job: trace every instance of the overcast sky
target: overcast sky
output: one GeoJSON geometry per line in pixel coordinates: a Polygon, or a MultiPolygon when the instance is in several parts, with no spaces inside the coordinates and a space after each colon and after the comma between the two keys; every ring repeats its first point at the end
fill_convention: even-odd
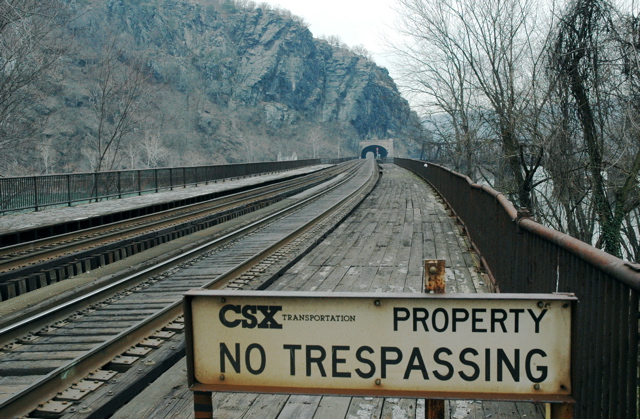
{"type": "MultiPolygon", "coordinates": [[[[325,35],[338,35],[348,46],[364,45],[367,50],[372,53],[377,64],[389,68],[389,63],[385,58],[383,41],[385,37],[391,36],[395,13],[393,12],[392,7],[394,0],[325,0],[321,1],[299,0],[267,0],[266,3],[289,10],[295,15],[302,17],[307,23],[315,38],[325,35]]],[[[255,1],[259,4],[264,1],[255,1]]]]}

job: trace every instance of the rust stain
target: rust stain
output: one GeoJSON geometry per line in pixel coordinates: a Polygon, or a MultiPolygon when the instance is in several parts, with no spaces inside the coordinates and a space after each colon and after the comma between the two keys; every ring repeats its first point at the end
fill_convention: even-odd
{"type": "Polygon", "coordinates": [[[428,259],[424,261],[424,270],[425,288],[425,292],[430,293],[445,293],[445,260],[432,260],[428,259]]]}

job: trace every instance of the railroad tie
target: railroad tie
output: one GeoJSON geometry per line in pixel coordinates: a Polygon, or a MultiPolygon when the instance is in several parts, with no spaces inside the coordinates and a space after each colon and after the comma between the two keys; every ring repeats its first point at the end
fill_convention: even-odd
{"type": "Polygon", "coordinates": [[[0,297],[2,301],[5,301],[9,299],[13,298],[17,295],[16,290],[15,283],[14,283],[10,281],[6,281],[8,282],[0,283],[0,297]]]}

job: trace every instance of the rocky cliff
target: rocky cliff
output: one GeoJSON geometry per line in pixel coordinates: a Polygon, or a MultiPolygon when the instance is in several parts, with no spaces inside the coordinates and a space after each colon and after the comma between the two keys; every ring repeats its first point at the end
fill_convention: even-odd
{"type": "MultiPolygon", "coordinates": [[[[73,55],[66,57],[56,95],[46,103],[57,124],[47,131],[47,139],[61,153],[57,161],[73,170],[89,170],[89,156],[99,152],[95,144],[99,131],[96,113],[97,101],[106,98],[97,94],[104,85],[107,57],[114,56],[120,76],[112,83],[124,85],[138,74],[144,74],[130,130],[118,141],[118,156],[113,156],[111,168],[125,168],[129,166],[191,164],[275,159],[276,155],[303,158],[355,155],[359,140],[397,138],[396,150],[405,155],[413,155],[417,150],[408,132],[417,120],[386,70],[342,45],[331,45],[325,40],[315,39],[302,20],[285,11],[240,2],[208,0],[86,0],[76,2],[78,18],[71,23],[70,30],[78,46],[73,55]]],[[[120,110],[102,119],[113,125],[122,114],[120,110]]],[[[133,89],[130,82],[123,92],[133,89]]]]}

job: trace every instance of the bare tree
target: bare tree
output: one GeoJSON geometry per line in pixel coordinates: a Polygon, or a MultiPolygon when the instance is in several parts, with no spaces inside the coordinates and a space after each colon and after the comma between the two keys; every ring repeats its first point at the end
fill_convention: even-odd
{"type": "Polygon", "coordinates": [[[243,161],[252,163],[254,162],[263,160],[262,156],[261,156],[263,141],[260,137],[250,133],[240,133],[237,137],[243,152],[245,156],[243,161]]]}
{"type": "Polygon", "coordinates": [[[371,52],[367,50],[365,46],[361,44],[354,46],[350,48],[351,52],[363,57],[364,58],[369,61],[373,61],[373,56],[371,52]]]}
{"type": "MultiPolygon", "coordinates": [[[[400,2],[402,22],[397,29],[411,41],[392,47],[398,56],[401,75],[405,83],[405,89],[420,107],[422,112],[430,121],[430,127],[437,139],[430,146],[435,147],[438,157],[443,149],[454,148],[447,154],[455,169],[469,175],[474,171],[474,161],[476,141],[475,133],[481,121],[472,117],[474,96],[469,79],[469,68],[457,50],[455,28],[447,5],[441,2],[429,2],[404,0],[400,2]]],[[[427,152],[423,144],[422,151],[423,155],[427,152]]]]}
{"type": "Polygon", "coordinates": [[[38,115],[33,111],[48,84],[43,83],[70,45],[65,35],[64,28],[71,15],[68,2],[60,0],[5,0],[0,3],[0,152],[6,154],[26,146],[25,142],[31,140],[42,126],[43,115],[38,115]],[[34,123],[36,117],[41,120],[34,123]]]}
{"type": "MultiPolygon", "coordinates": [[[[574,111],[579,125],[579,134],[575,139],[575,149],[583,150],[589,192],[584,201],[593,205],[600,231],[599,245],[607,252],[622,257],[623,243],[622,236],[623,224],[640,204],[640,194],[638,188],[638,178],[640,171],[640,106],[638,102],[640,74],[637,57],[640,44],[637,25],[638,14],[624,15],[612,4],[605,0],[574,0],[563,14],[556,31],[551,59],[552,67],[562,94],[567,98],[568,104],[574,111]]],[[[626,228],[630,238],[635,239],[634,228],[626,228]]],[[[632,248],[629,253],[638,253],[632,248]]]]}
{"type": "Polygon", "coordinates": [[[43,169],[43,174],[48,174],[52,173],[51,168],[53,164],[53,159],[56,154],[57,156],[57,151],[55,148],[51,139],[47,140],[39,143],[36,147],[42,159],[43,169]]]}
{"type": "Polygon", "coordinates": [[[118,44],[117,36],[110,36],[104,46],[96,52],[97,65],[93,69],[94,84],[90,87],[91,109],[95,124],[90,137],[87,141],[87,146],[85,154],[89,157],[91,166],[93,171],[113,170],[121,156],[121,148],[124,139],[142,122],[144,99],[150,95],[149,75],[144,60],[139,57],[131,58],[126,53],[126,49],[118,44]]]}
{"type": "Polygon", "coordinates": [[[311,154],[312,154],[311,158],[319,158],[319,152],[321,143],[324,139],[324,135],[323,131],[321,127],[316,126],[309,131],[307,135],[307,140],[311,147],[311,154]]]}
{"type": "Polygon", "coordinates": [[[408,40],[399,50],[416,93],[430,98],[426,104],[432,113],[441,113],[448,117],[449,126],[440,132],[449,135],[455,145],[452,149],[455,154],[463,154],[467,171],[473,170],[475,150],[484,142],[492,143],[492,138],[480,137],[480,130],[491,131],[493,137],[499,139],[506,170],[493,170],[501,187],[513,192],[520,206],[531,207],[535,173],[541,163],[542,149],[531,134],[532,123],[530,117],[539,114],[544,104],[535,94],[539,86],[534,83],[538,76],[542,54],[538,44],[545,41],[537,36],[536,8],[532,1],[473,0],[444,2],[436,0],[399,0],[399,14],[402,18],[401,27],[408,40]]]}
{"type": "Polygon", "coordinates": [[[164,159],[169,155],[169,150],[165,146],[161,137],[158,133],[146,133],[144,140],[140,143],[145,157],[145,163],[147,168],[153,168],[158,167],[162,164],[164,159]]]}
{"type": "Polygon", "coordinates": [[[587,243],[591,243],[597,224],[592,207],[589,203],[590,187],[588,180],[585,174],[586,161],[583,149],[576,141],[579,129],[579,125],[575,119],[566,93],[556,85],[552,105],[548,107],[546,114],[546,121],[550,126],[546,140],[544,174],[550,179],[543,187],[536,189],[539,204],[537,213],[540,219],[556,230],[563,231],[587,243]]]}
{"type": "Polygon", "coordinates": [[[328,44],[334,47],[347,49],[348,47],[338,35],[324,35],[319,37],[319,39],[326,41],[328,44]]]}
{"type": "Polygon", "coordinates": [[[640,225],[637,220],[640,220],[640,208],[636,207],[630,213],[626,215],[623,226],[623,233],[627,239],[623,243],[623,247],[627,255],[629,255],[629,259],[636,261],[640,261],[640,225]]]}

